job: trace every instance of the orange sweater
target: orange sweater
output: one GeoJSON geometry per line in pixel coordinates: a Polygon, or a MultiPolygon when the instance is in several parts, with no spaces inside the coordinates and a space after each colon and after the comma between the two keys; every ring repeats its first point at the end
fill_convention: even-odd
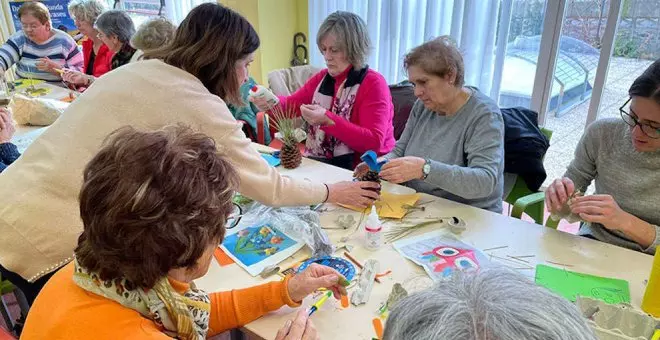
{"type": "MultiPolygon", "coordinates": [[[[80,288],[73,281],[73,264],[70,263],[54,275],[39,294],[29,313],[21,339],[85,339],[89,338],[100,339],[133,339],[137,340],[156,339],[172,339],[159,330],[153,322],[143,317],[136,311],[126,308],[118,303],[80,288]]],[[[208,337],[246,324],[271,311],[277,310],[285,304],[294,307],[300,305],[289,298],[286,281],[268,283],[250,288],[210,294],[211,304],[211,313],[208,337]]],[[[181,293],[188,289],[188,284],[170,280],[173,287],[181,293]]]]}

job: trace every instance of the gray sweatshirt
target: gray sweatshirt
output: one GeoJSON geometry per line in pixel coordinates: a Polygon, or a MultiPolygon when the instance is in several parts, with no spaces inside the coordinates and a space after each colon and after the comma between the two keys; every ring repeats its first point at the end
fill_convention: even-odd
{"type": "Polygon", "coordinates": [[[652,152],[639,152],[635,150],[632,144],[630,127],[620,119],[601,119],[590,125],[580,141],[575,151],[575,157],[569,166],[564,176],[569,178],[574,182],[576,189],[585,192],[586,188],[595,180],[595,193],[611,195],[618,204],[621,209],[655,226],[656,232],[656,239],[650,247],[645,249],[638,244],[628,239],[623,233],[606,229],[600,224],[583,223],[578,234],[583,235],[589,235],[601,241],[627,248],[654,254],[656,247],[660,241],[660,211],[658,201],[660,197],[660,151],[652,152]]]}
{"type": "Polygon", "coordinates": [[[465,105],[453,116],[444,116],[425,108],[422,102],[418,100],[413,107],[405,128],[393,151],[383,157],[389,159],[406,156],[415,156],[431,160],[431,170],[426,180],[412,180],[404,184],[418,191],[500,213],[502,208],[504,155],[503,145],[504,127],[502,115],[496,103],[475,88],[469,88],[474,92],[465,105]]]}

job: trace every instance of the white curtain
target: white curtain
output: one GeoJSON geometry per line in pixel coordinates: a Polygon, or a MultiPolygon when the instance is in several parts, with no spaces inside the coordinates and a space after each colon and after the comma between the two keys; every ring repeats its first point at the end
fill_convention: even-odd
{"type": "Polygon", "coordinates": [[[435,37],[449,35],[456,41],[463,55],[465,64],[465,84],[479,87],[483,93],[490,93],[493,81],[493,69],[495,42],[499,4],[499,0],[309,0],[309,27],[311,47],[311,63],[316,66],[324,66],[323,58],[316,47],[316,37],[317,31],[324,19],[331,13],[338,10],[354,12],[359,15],[366,21],[371,40],[374,46],[368,59],[369,66],[382,74],[389,83],[397,83],[407,78],[403,68],[403,57],[414,47],[435,37]]]}
{"type": "Polygon", "coordinates": [[[165,0],[165,14],[167,18],[177,25],[181,23],[181,22],[193,8],[203,3],[212,2],[218,2],[215,0],[165,0]]]}

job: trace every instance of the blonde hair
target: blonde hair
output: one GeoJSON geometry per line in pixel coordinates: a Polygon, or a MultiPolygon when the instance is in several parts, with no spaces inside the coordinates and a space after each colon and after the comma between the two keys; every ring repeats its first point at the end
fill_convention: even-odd
{"type": "Polygon", "coordinates": [[[145,22],[141,25],[133,36],[130,41],[131,46],[137,49],[144,51],[153,50],[163,46],[171,42],[174,36],[176,29],[175,25],[164,17],[155,17],[145,22]]]}
{"type": "Polygon", "coordinates": [[[78,20],[87,22],[93,25],[98,17],[105,11],[105,6],[101,1],[97,0],[72,0],[68,6],[68,10],[71,16],[78,20]]]}
{"type": "Polygon", "coordinates": [[[448,76],[455,76],[454,85],[459,88],[464,85],[464,66],[463,57],[452,39],[448,36],[441,36],[414,48],[404,57],[404,67],[407,71],[411,66],[419,66],[424,72],[444,78],[448,76]]]}
{"type": "Polygon", "coordinates": [[[336,11],[328,16],[320,26],[317,36],[317,44],[320,48],[323,39],[329,34],[333,34],[340,45],[340,50],[346,54],[347,59],[356,69],[360,69],[365,66],[368,54],[371,46],[371,42],[365,22],[361,17],[354,13],[342,11],[336,11]]]}

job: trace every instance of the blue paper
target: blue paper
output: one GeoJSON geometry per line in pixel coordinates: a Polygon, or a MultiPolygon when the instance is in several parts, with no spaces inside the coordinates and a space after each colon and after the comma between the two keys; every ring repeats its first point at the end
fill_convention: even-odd
{"type": "Polygon", "coordinates": [[[363,161],[369,166],[370,170],[376,172],[380,172],[382,165],[383,165],[388,162],[386,160],[379,162],[377,162],[377,156],[375,152],[371,150],[370,150],[366,152],[359,158],[363,161]]]}
{"type": "Polygon", "coordinates": [[[268,154],[261,154],[261,155],[267,162],[270,166],[275,167],[279,166],[281,164],[281,160],[278,158],[268,154]]]}

